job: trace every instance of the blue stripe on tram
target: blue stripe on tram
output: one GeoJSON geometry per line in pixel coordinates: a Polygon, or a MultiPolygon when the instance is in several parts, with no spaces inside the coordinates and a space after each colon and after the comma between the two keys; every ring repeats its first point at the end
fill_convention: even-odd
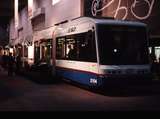
{"type": "Polygon", "coordinates": [[[68,79],[79,83],[82,84],[90,86],[94,86],[97,87],[101,85],[102,85],[102,81],[103,80],[99,79],[96,78],[98,78],[97,75],[97,74],[85,72],[86,71],[80,71],[69,69],[60,68],[56,68],[56,73],[61,76],[68,79]],[[90,79],[96,79],[98,80],[97,81],[97,84],[90,83],[90,79]]]}

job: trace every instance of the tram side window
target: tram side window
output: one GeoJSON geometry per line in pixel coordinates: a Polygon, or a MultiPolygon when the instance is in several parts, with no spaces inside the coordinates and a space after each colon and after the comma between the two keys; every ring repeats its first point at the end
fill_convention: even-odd
{"type": "Polygon", "coordinates": [[[91,62],[95,62],[97,61],[96,54],[96,50],[95,39],[94,32],[90,31],[87,32],[78,34],[77,34],[66,36],[62,38],[57,38],[56,45],[56,57],[57,59],[61,59],[77,61],[91,62]]]}
{"type": "Polygon", "coordinates": [[[63,37],[61,38],[57,38],[56,41],[56,58],[59,59],[66,59],[66,52],[65,48],[66,50],[65,38],[63,37]]]}
{"type": "Polygon", "coordinates": [[[77,53],[78,49],[77,51],[77,45],[76,40],[74,35],[70,35],[72,36],[67,36],[66,39],[66,49],[67,47],[66,52],[66,58],[69,60],[77,60],[78,56],[78,51],[77,53]]]}
{"type": "Polygon", "coordinates": [[[87,32],[82,34],[81,35],[81,36],[77,38],[79,39],[77,39],[79,43],[79,60],[81,61],[96,62],[96,50],[95,39],[94,32],[90,31],[87,32]]]}

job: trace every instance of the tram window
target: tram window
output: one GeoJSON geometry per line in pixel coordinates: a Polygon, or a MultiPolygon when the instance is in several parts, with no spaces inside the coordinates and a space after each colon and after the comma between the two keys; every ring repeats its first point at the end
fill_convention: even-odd
{"type": "Polygon", "coordinates": [[[56,49],[56,55],[57,59],[73,60],[78,61],[95,62],[96,62],[96,52],[95,41],[94,32],[90,31],[87,32],[78,34],[77,34],[66,36],[62,38],[57,38],[56,49]]]}
{"type": "Polygon", "coordinates": [[[98,29],[98,39],[99,51],[100,63],[106,65],[120,65],[139,64],[144,64],[148,63],[148,54],[147,45],[146,28],[144,27],[140,27],[122,26],[108,26],[100,24],[97,29],[98,29]],[[105,28],[108,27],[108,29],[105,28]]]}
{"type": "Polygon", "coordinates": [[[65,42],[65,38],[57,38],[56,41],[56,58],[59,59],[65,59],[65,53],[66,55],[65,50],[66,49],[65,42]]]}
{"type": "Polygon", "coordinates": [[[81,37],[80,36],[78,40],[80,40],[79,43],[80,48],[78,49],[80,49],[79,52],[79,58],[81,61],[85,61],[94,62],[96,61],[96,52],[95,41],[94,32],[90,31],[82,35],[84,36],[83,38],[81,37]]]}
{"type": "Polygon", "coordinates": [[[78,56],[77,49],[77,45],[76,47],[77,44],[75,39],[74,36],[69,36],[71,37],[66,37],[66,48],[67,52],[66,50],[66,56],[68,60],[77,60],[77,54],[78,56]]]}

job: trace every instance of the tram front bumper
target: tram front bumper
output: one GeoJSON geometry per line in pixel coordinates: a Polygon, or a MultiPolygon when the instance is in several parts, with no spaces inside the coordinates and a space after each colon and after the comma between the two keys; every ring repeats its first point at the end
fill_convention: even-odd
{"type": "Polygon", "coordinates": [[[147,83],[151,81],[152,81],[153,78],[152,74],[146,74],[144,75],[108,75],[104,77],[101,77],[103,84],[111,84],[109,83],[116,84],[129,84],[132,83],[130,84],[137,83],[147,83]]]}

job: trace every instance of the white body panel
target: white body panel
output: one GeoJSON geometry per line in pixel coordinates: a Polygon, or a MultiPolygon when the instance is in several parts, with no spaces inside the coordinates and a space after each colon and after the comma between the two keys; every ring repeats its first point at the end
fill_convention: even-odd
{"type": "Polygon", "coordinates": [[[85,62],[76,61],[64,60],[56,60],[56,66],[61,68],[65,68],[75,70],[87,72],[98,74],[98,67],[97,63],[85,62]]]}
{"type": "Polygon", "coordinates": [[[103,75],[108,74],[113,74],[114,71],[114,74],[124,75],[137,74],[146,74],[150,72],[150,66],[148,65],[107,65],[109,66],[105,65],[100,65],[99,69],[99,73],[103,75]]]}
{"type": "Polygon", "coordinates": [[[95,27],[97,23],[98,24],[102,24],[115,25],[122,25],[137,26],[147,26],[143,23],[128,21],[117,20],[111,19],[96,19],[85,17],[81,17],[73,20],[68,21],[68,22],[63,24],[59,24],[59,26],[57,26],[57,28],[55,32],[56,37],[58,37],[68,35],[80,33],[82,33],[92,29],[92,27],[95,27]],[[77,28],[73,31],[75,32],[68,32],[69,29],[72,28],[75,27],[77,28]]]}

